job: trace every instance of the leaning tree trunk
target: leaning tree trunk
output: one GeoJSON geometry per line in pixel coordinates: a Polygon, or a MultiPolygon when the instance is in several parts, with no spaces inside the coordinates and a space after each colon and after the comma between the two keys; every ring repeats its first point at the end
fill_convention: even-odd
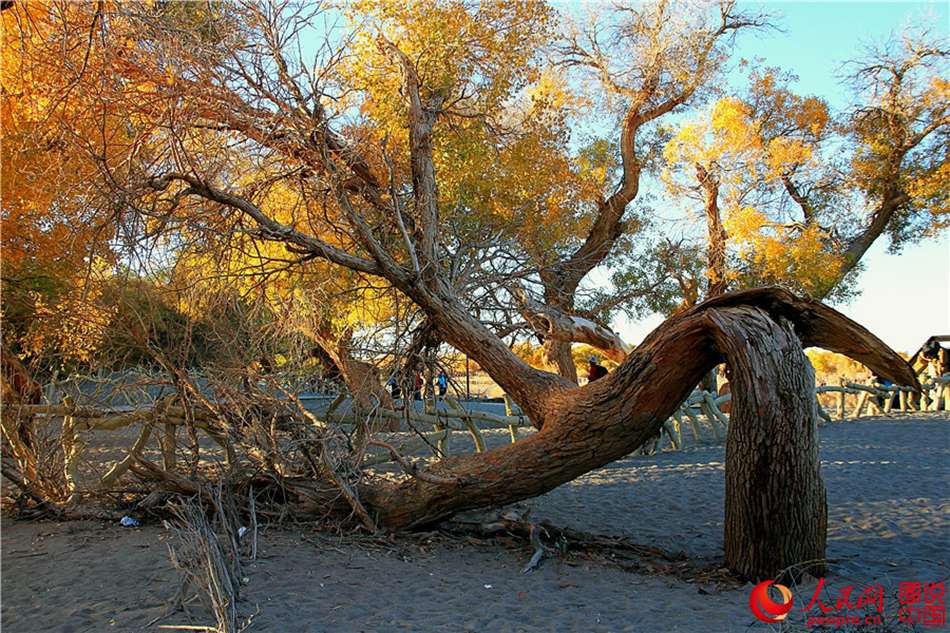
{"type": "MultiPolygon", "coordinates": [[[[578,383],[578,377],[572,354],[572,343],[568,340],[559,340],[549,336],[545,338],[543,345],[543,357],[547,366],[556,368],[558,374],[576,384],[578,383]]],[[[549,287],[545,288],[546,301],[551,306],[561,311],[572,311],[574,302],[573,293],[568,289],[549,287]]]]}
{"type": "Polygon", "coordinates": [[[818,452],[817,405],[814,393],[814,373],[790,322],[781,317],[777,322],[760,310],[715,310],[710,316],[717,326],[715,340],[730,367],[735,404],[732,411],[726,445],[725,474],[725,560],[728,567],[740,575],[756,580],[775,578],[777,572],[796,565],[795,574],[805,571],[823,576],[827,525],[826,493],[820,472],[818,452]]]}
{"type": "Polygon", "coordinates": [[[363,411],[371,411],[378,407],[393,408],[394,404],[391,396],[386,390],[378,368],[373,364],[354,358],[350,349],[350,336],[349,331],[338,337],[308,330],[307,334],[316,345],[312,352],[324,366],[330,366],[342,377],[353,400],[363,411]]]}
{"type": "MultiPolygon", "coordinates": [[[[381,524],[393,528],[410,528],[435,523],[463,510],[504,504],[539,495],[633,451],[654,435],[708,370],[725,359],[736,365],[743,377],[733,385],[734,411],[741,407],[744,412],[735,424],[741,435],[731,439],[730,463],[746,471],[731,488],[737,495],[764,494],[750,489],[762,485],[769,505],[783,514],[770,521],[759,520],[769,512],[730,505],[728,522],[751,526],[730,533],[781,546],[778,557],[749,556],[748,564],[729,547],[740,573],[763,578],[780,570],[776,566],[823,558],[825,518],[818,470],[814,430],[799,428],[815,413],[801,401],[810,378],[788,321],[803,344],[819,346],[848,355],[895,382],[916,386],[916,378],[907,363],[867,330],[828,307],[772,287],[724,295],[708,301],[666,321],[605,378],[580,388],[527,373],[529,380],[505,374],[516,369],[512,360],[483,354],[479,361],[513,394],[541,431],[518,442],[483,453],[444,459],[417,476],[400,482],[368,481],[360,485],[359,496],[381,524]],[[790,494],[809,494],[803,510],[781,504],[776,497],[782,478],[789,480],[790,494]],[[795,545],[788,542],[807,536],[808,544],[795,545]],[[776,434],[785,441],[769,442],[768,434],[776,434]],[[751,372],[758,368],[770,372],[758,377],[751,372]],[[779,414],[770,410],[770,405],[784,407],[779,414]]],[[[439,314],[430,314],[443,336],[466,353],[476,356],[485,340],[477,326],[439,314]]]]}
{"type": "MultiPolygon", "coordinates": [[[[719,188],[720,184],[718,178],[707,170],[702,164],[697,162],[695,166],[696,175],[704,194],[704,210],[707,224],[706,271],[708,286],[706,293],[706,300],[722,295],[726,290],[726,243],[727,235],[721,220],[721,215],[718,204],[719,188]]],[[[713,369],[703,379],[702,388],[715,393],[718,387],[717,380],[717,372],[713,369]]]]}
{"type": "Polygon", "coordinates": [[[542,347],[542,354],[545,366],[549,367],[555,370],[563,377],[576,383],[578,382],[578,377],[572,354],[572,346],[571,342],[549,338],[544,340],[542,347]]]}

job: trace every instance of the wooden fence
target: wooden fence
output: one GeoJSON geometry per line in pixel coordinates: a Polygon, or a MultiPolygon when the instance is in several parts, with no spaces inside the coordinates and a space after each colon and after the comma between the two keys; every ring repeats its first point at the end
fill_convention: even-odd
{"type": "MultiPolygon", "coordinates": [[[[80,494],[107,491],[139,460],[155,430],[161,429],[158,439],[164,469],[169,472],[175,470],[176,428],[184,425],[202,431],[217,446],[227,465],[236,462],[234,433],[208,410],[193,408],[187,410],[170,397],[158,401],[148,408],[129,411],[74,405],[70,396],[65,396],[60,404],[3,405],[1,418],[3,433],[22,472],[3,472],[29,486],[30,472],[28,449],[19,439],[19,424],[28,418],[33,424],[63,421],[60,439],[66,490],[70,499],[77,499],[80,494]],[[80,484],[79,463],[86,445],[83,435],[88,432],[112,431],[134,425],[141,428],[121,458],[98,466],[99,472],[85,484],[80,484]]],[[[453,397],[444,397],[445,406],[423,410],[377,408],[368,413],[335,413],[344,398],[341,393],[320,419],[299,406],[300,421],[317,429],[332,426],[352,430],[352,425],[368,423],[378,429],[381,421],[400,420],[403,432],[408,424],[416,434],[393,450],[400,455],[411,455],[430,446],[442,455],[447,452],[449,436],[455,431],[469,434],[476,452],[487,450],[482,431],[491,428],[507,430],[511,442],[517,441],[520,431],[531,426],[530,421],[506,398],[505,415],[466,408],[453,397]]],[[[950,373],[929,381],[920,394],[904,386],[874,386],[851,383],[835,386],[820,386],[815,389],[819,414],[825,423],[868,415],[888,415],[918,411],[950,410],[950,373]],[[820,402],[827,395],[833,395],[833,404],[827,410],[820,402]]],[[[686,445],[721,443],[726,436],[730,417],[721,408],[732,397],[696,389],[662,426],[656,438],[637,450],[641,454],[650,454],[663,449],[679,450],[686,445]]],[[[361,467],[370,467],[399,459],[389,451],[381,453],[366,452],[361,467]]]]}

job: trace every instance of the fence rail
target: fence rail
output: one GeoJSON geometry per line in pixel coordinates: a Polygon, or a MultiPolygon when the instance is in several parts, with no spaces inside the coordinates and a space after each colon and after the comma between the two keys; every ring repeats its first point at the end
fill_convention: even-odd
{"type": "MultiPolygon", "coordinates": [[[[147,405],[139,408],[130,401],[123,405],[95,406],[79,403],[70,389],[59,389],[60,402],[28,405],[4,404],[0,410],[3,433],[23,471],[26,461],[26,447],[17,445],[19,424],[26,419],[41,424],[62,421],[60,440],[64,481],[71,500],[82,494],[105,491],[134,466],[156,430],[161,430],[158,440],[166,470],[175,469],[176,434],[178,426],[202,431],[218,447],[227,465],[236,463],[235,444],[238,440],[234,427],[210,410],[183,406],[171,396],[157,397],[138,383],[147,405]],[[120,459],[101,465],[91,483],[81,484],[78,465],[86,446],[84,433],[110,431],[133,426],[141,428],[120,459]]],[[[298,395],[290,395],[286,403],[297,405],[299,422],[317,428],[335,427],[351,431],[360,424],[379,430],[384,422],[398,422],[403,431],[412,429],[416,435],[394,449],[403,456],[433,446],[438,454],[446,454],[452,432],[468,433],[477,453],[486,450],[483,429],[508,429],[511,442],[517,441],[520,429],[532,426],[529,419],[506,397],[504,414],[475,409],[449,396],[420,410],[408,402],[399,409],[376,408],[367,412],[341,406],[346,396],[339,392],[326,409],[309,410],[298,395]]],[[[850,382],[840,385],[823,385],[815,388],[818,414],[825,423],[869,415],[885,415],[918,411],[950,410],[950,373],[930,380],[919,393],[907,386],[866,385],[850,382]],[[831,407],[822,405],[830,399],[831,407]]],[[[636,451],[647,455],[663,449],[681,450],[688,443],[698,445],[723,442],[730,420],[723,407],[732,397],[696,389],[661,426],[656,437],[636,451]]],[[[389,452],[366,452],[360,465],[366,467],[377,466],[397,459],[389,452]]],[[[309,394],[301,398],[324,402],[332,396],[309,394]]],[[[153,376],[147,377],[150,384],[158,382],[153,376]]]]}

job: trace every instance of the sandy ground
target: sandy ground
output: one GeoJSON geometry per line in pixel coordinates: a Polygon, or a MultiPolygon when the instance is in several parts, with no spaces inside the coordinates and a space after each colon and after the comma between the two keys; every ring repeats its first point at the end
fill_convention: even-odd
{"type": "MultiPolygon", "coordinates": [[[[317,534],[300,526],[270,530],[262,534],[260,559],[245,566],[247,581],[240,606],[243,615],[255,614],[248,631],[582,631],[705,632],[809,630],[799,609],[808,603],[815,589],[815,580],[795,589],[796,610],[781,628],[758,622],[747,607],[750,585],[725,587],[685,582],[668,575],[645,575],[577,560],[549,560],[529,576],[520,573],[531,553],[527,544],[419,535],[387,545],[317,534]]],[[[910,630],[895,623],[897,583],[904,581],[931,582],[947,578],[950,557],[950,414],[841,422],[821,428],[821,452],[829,503],[829,557],[835,561],[823,595],[830,605],[841,586],[881,582],[886,592],[884,620],[891,630],[910,630]]],[[[160,625],[213,623],[201,612],[163,614],[177,584],[166,554],[167,532],[160,526],[129,528],[94,522],[16,522],[4,517],[2,525],[2,627],[5,632],[159,631],[160,625]]],[[[685,552],[697,560],[714,560],[722,554],[723,494],[723,447],[702,446],[616,462],[530,502],[533,518],[593,533],[625,536],[637,542],[685,552]]],[[[491,443],[505,441],[502,432],[489,433],[491,443]]],[[[876,626],[850,630],[885,631],[876,626]]]]}

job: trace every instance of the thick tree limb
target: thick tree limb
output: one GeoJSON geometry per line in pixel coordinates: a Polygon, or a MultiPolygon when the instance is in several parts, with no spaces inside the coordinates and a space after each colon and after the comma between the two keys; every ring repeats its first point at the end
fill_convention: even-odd
{"type": "MultiPolygon", "coordinates": [[[[622,220],[626,208],[638,195],[642,161],[638,155],[636,141],[638,133],[647,125],[690,101],[695,93],[710,77],[717,67],[716,45],[743,28],[757,28],[766,24],[762,18],[745,16],[734,12],[734,2],[721,2],[719,22],[707,30],[696,33],[695,64],[684,81],[670,83],[661,81],[661,76],[669,69],[662,59],[657,59],[645,69],[644,76],[636,89],[623,87],[611,77],[608,66],[595,40],[590,41],[594,51],[586,51],[576,41],[569,51],[570,64],[587,66],[597,71],[608,90],[628,96],[630,104],[622,122],[619,146],[621,155],[622,176],[613,193],[599,203],[598,213],[585,240],[569,258],[555,265],[556,275],[562,279],[561,286],[573,293],[581,279],[606,258],[616,241],[627,229],[622,220]]],[[[668,19],[666,5],[660,3],[656,8],[655,24],[651,28],[649,35],[654,38],[662,39],[663,26],[668,19]]]]}
{"type": "Polygon", "coordinates": [[[423,98],[419,75],[413,61],[391,41],[380,35],[377,40],[380,48],[392,58],[400,69],[403,77],[403,93],[408,109],[410,159],[416,215],[420,229],[419,244],[423,277],[432,277],[437,274],[438,214],[438,204],[433,153],[433,127],[445,98],[437,95],[431,103],[423,98]]]}
{"type": "Polygon", "coordinates": [[[864,364],[875,373],[897,384],[920,388],[917,378],[909,364],[892,350],[880,339],[856,322],[818,301],[799,297],[783,289],[775,287],[765,287],[730,293],[704,302],[686,314],[715,307],[742,305],[754,305],[762,308],[774,318],[786,318],[794,324],[796,332],[805,347],[819,347],[845,355],[864,364]]]}
{"type": "Polygon", "coordinates": [[[625,343],[618,335],[609,329],[583,317],[564,313],[549,305],[543,304],[531,298],[523,289],[517,288],[511,290],[518,301],[521,313],[535,331],[546,338],[569,343],[575,342],[588,344],[601,350],[607,357],[616,362],[621,362],[633,348],[625,343]]]}
{"type": "Polygon", "coordinates": [[[721,216],[718,204],[719,188],[719,181],[701,163],[695,163],[696,175],[704,194],[704,209],[707,226],[707,273],[709,286],[706,295],[708,299],[720,295],[726,290],[726,233],[721,220],[721,216]]]}
{"type": "Polygon", "coordinates": [[[742,307],[709,309],[709,317],[716,324],[715,341],[724,354],[731,373],[730,382],[735,399],[726,442],[725,543],[726,564],[731,570],[751,579],[774,579],[781,570],[808,563],[807,571],[813,575],[822,575],[824,568],[827,522],[826,491],[821,477],[818,450],[817,405],[814,394],[814,374],[790,322],[783,318],[775,320],[762,310],[742,307]]]}
{"type": "MultiPolygon", "coordinates": [[[[447,458],[430,468],[438,476],[463,480],[466,485],[449,487],[415,479],[397,484],[375,484],[361,489],[360,498],[379,515],[380,523],[392,527],[411,527],[436,522],[462,510],[507,503],[538,495],[633,451],[652,437],[708,370],[723,361],[722,337],[736,337],[735,331],[723,332],[710,316],[710,310],[759,311],[773,320],[787,319],[804,345],[816,345],[848,355],[895,382],[916,385],[916,379],[907,363],[861,326],[832,309],[776,288],[765,288],[717,297],[665,322],[625,359],[624,363],[607,377],[583,387],[548,389],[536,394],[534,407],[541,416],[542,431],[512,444],[479,454],[447,458]]],[[[751,354],[769,354],[768,350],[751,347],[751,354]]],[[[736,392],[734,401],[745,396],[736,392]]]]}

